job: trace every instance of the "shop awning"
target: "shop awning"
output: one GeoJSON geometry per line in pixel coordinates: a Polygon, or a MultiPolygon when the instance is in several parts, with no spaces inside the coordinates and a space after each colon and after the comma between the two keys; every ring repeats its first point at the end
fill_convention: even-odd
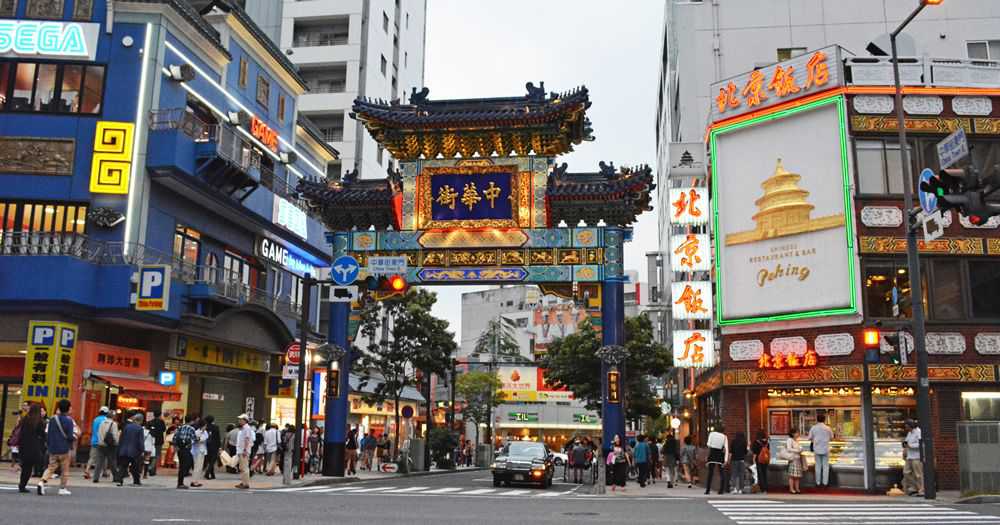
{"type": "Polygon", "coordinates": [[[181,401],[181,393],[176,388],[161,385],[154,381],[146,379],[134,378],[129,378],[96,374],[98,375],[91,375],[91,379],[99,380],[121,389],[124,395],[138,399],[153,401],[181,401]]]}

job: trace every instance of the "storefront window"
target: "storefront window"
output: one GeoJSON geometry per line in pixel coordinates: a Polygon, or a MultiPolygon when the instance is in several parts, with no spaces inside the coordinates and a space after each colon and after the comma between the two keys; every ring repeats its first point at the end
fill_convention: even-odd
{"type": "Polygon", "coordinates": [[[963,281],[961,269],[961,262],[956,260],[939,260],[932,260],[933,277],[932,308],[931,319],[959,319],[963,317],[962,285],[963,281]]]}
{"type": "MultiPolygon", "coordinates": [[[[859,194],[902,194],[902,180],[900,172],[901,161],[898,143],[880,140],[857,140],[855,144],[859,194]]],[[[911,165],[917,160],[911,157],[911,165]]]]}
{"type": "Polygon", "coordinates": [[[51,203],[32,203],[6,202],[0,201],[0,233],[77,233],[81,234],[85,232],[87,205],[82,205],[51,203]]]}
{"type": "Polygon", "coordinates": [[[173,251],[174,258],[179,262],[181,267],[179,269],[184,279],[189,280],[194,277],[195,269],[198,265],[201,240],[201,234],[197,230],[181,225],[177,225],[175,231],[173,251]]]}
{"type": "Polygon", "coordinates": [[[963,419],[969,421],[1000,421],[1000,392],[962,392],[963,410],[963,419]]]}
{"type": "Polygon", "coordinates": [[[99,113],[103,94],[104,74],[104,66],[23,62],[2,62],[0,66],[0,109],[19,111],[53,112],[60,113],[99,113]]]}
{"type": "Polygon", "coordinates": [[[35,88],[35,102],[34,109],[37,111],[58,111],[58,109],[52,105],[56,91],[56,70],[57,66],[54,64],[40,64],[38,68],[38,75],[35,88]]]}
{"type": "MultiPolygon", "coordinates": [[[[893,318],[893,289],[896,289],[897,301],[899,305],[899,317],[910,317],[912,313],[912,305],[910,299],[910,283],[907,266],[905,259],[867,262],[864,267],[864,302],[867,316],[875,318],[893,318]]],[[[922,266],[923,280],[922,278],[925,312],[928,306],[928,292],[927,265],[922,266]]]]}
{"type": "Polygon", "coordinates": [[[21,63],[17,65],[12,99],[11,103],[8,107],[15,110],[28,110],[32,108],[32,99],[36,68],[36,64],[32,63],[21,63]]]}
{"type": "Polygon", "coordinates": [[[60,91],[60,106],[56,111],[65,112],[79,112],[80,93],[83,75],[83,66],[66,66],[63,71],[63,74],[60,91]]]}
{"type": "Polygon", "coordinates": [[[10,82],[9,78],[11,70],[11,65],[8,63],[0,63],[0,109],[2,109],[6,106],[8,89],[10,82]]]}
{"type": "Polygon", "coordinates": [[[969,273],[972,302],[973,316],[977,318],[1000,318],[1000,265],[993,262],[969,261],[969,273]]]}
{"type": "Polygon", "coordinates": [[[100,113],[102,104],[105,69],[103,66],[88,66],[86,69],[86,74],[83,85],[84,91],[83,102],[81,106],[80,112],[83,113],[93,114],[100,113]]]}

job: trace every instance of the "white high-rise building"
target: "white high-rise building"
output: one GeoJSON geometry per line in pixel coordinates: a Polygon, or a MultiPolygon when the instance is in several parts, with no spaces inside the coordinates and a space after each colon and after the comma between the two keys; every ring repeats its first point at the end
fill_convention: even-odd
{"type": "MultiPolygon", "coordinates": [[[[710,84],[805,52],[836,44],[857,56],[869,56],[868,45],[873,41],[889,53],[888,34],[917,6],[917,0],[716,0],[694,1],[665,0],[665,16],[658,110],[657,137],[659,175],[658,188],[670,188],[667,178],[669,142],[698,142],[704,139],[710,105],[715,94],[709,91],[710,84]]],[[[921,56],[1000,60],[1000,2],[993,0],[960,0],[926,8],[907,28],[900,40],[900,56],[921,56]]],[[[659,191],[660,229],[660,249],[667,254],[670,230],[663,210],[670,210],[667,191],[659,191]]]]}
{"type": "Polygon", "coordinates": [[[335,178],[357,167],[361,178],[381,178],[395,161],[365,131],[361,124],[349,117],[353,101],[359,96],[388,100],[400,98],[405,101],[413,88],[423,88],[427,0],[245,0],[247,12],[280,47],[298,67],[310,90],[299,99],[299,114],[306,116],[317,126],[328,142],[341,153],[341,162],[330,166],[329,175],[335,178]]]}

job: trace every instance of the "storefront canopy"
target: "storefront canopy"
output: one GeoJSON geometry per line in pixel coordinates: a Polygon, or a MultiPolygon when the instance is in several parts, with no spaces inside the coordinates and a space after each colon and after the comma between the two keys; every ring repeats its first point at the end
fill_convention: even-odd
{"type": "Polygon", "coordinates": [[[152,401],[181,401],[181,393],[176,388],[161,385],[154,381],[148,379],[119,377],[115,376],[101,375],[91,375],[91,379],[99,380],[122,390],[125,395],[138,399],[152,401]]]}

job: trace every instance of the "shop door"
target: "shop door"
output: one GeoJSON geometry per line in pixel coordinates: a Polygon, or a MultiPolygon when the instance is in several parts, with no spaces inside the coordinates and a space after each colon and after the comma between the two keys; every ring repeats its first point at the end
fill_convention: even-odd
{"type": "Polygon", "coordinates": [[[206,377],[204,381],[201,416],[211,415],[215,417],[216,424],[223,428],[230,423],[236,423],[238,417],[244,410],[244,387],[242,381],[222,378],[206,377]]]}

